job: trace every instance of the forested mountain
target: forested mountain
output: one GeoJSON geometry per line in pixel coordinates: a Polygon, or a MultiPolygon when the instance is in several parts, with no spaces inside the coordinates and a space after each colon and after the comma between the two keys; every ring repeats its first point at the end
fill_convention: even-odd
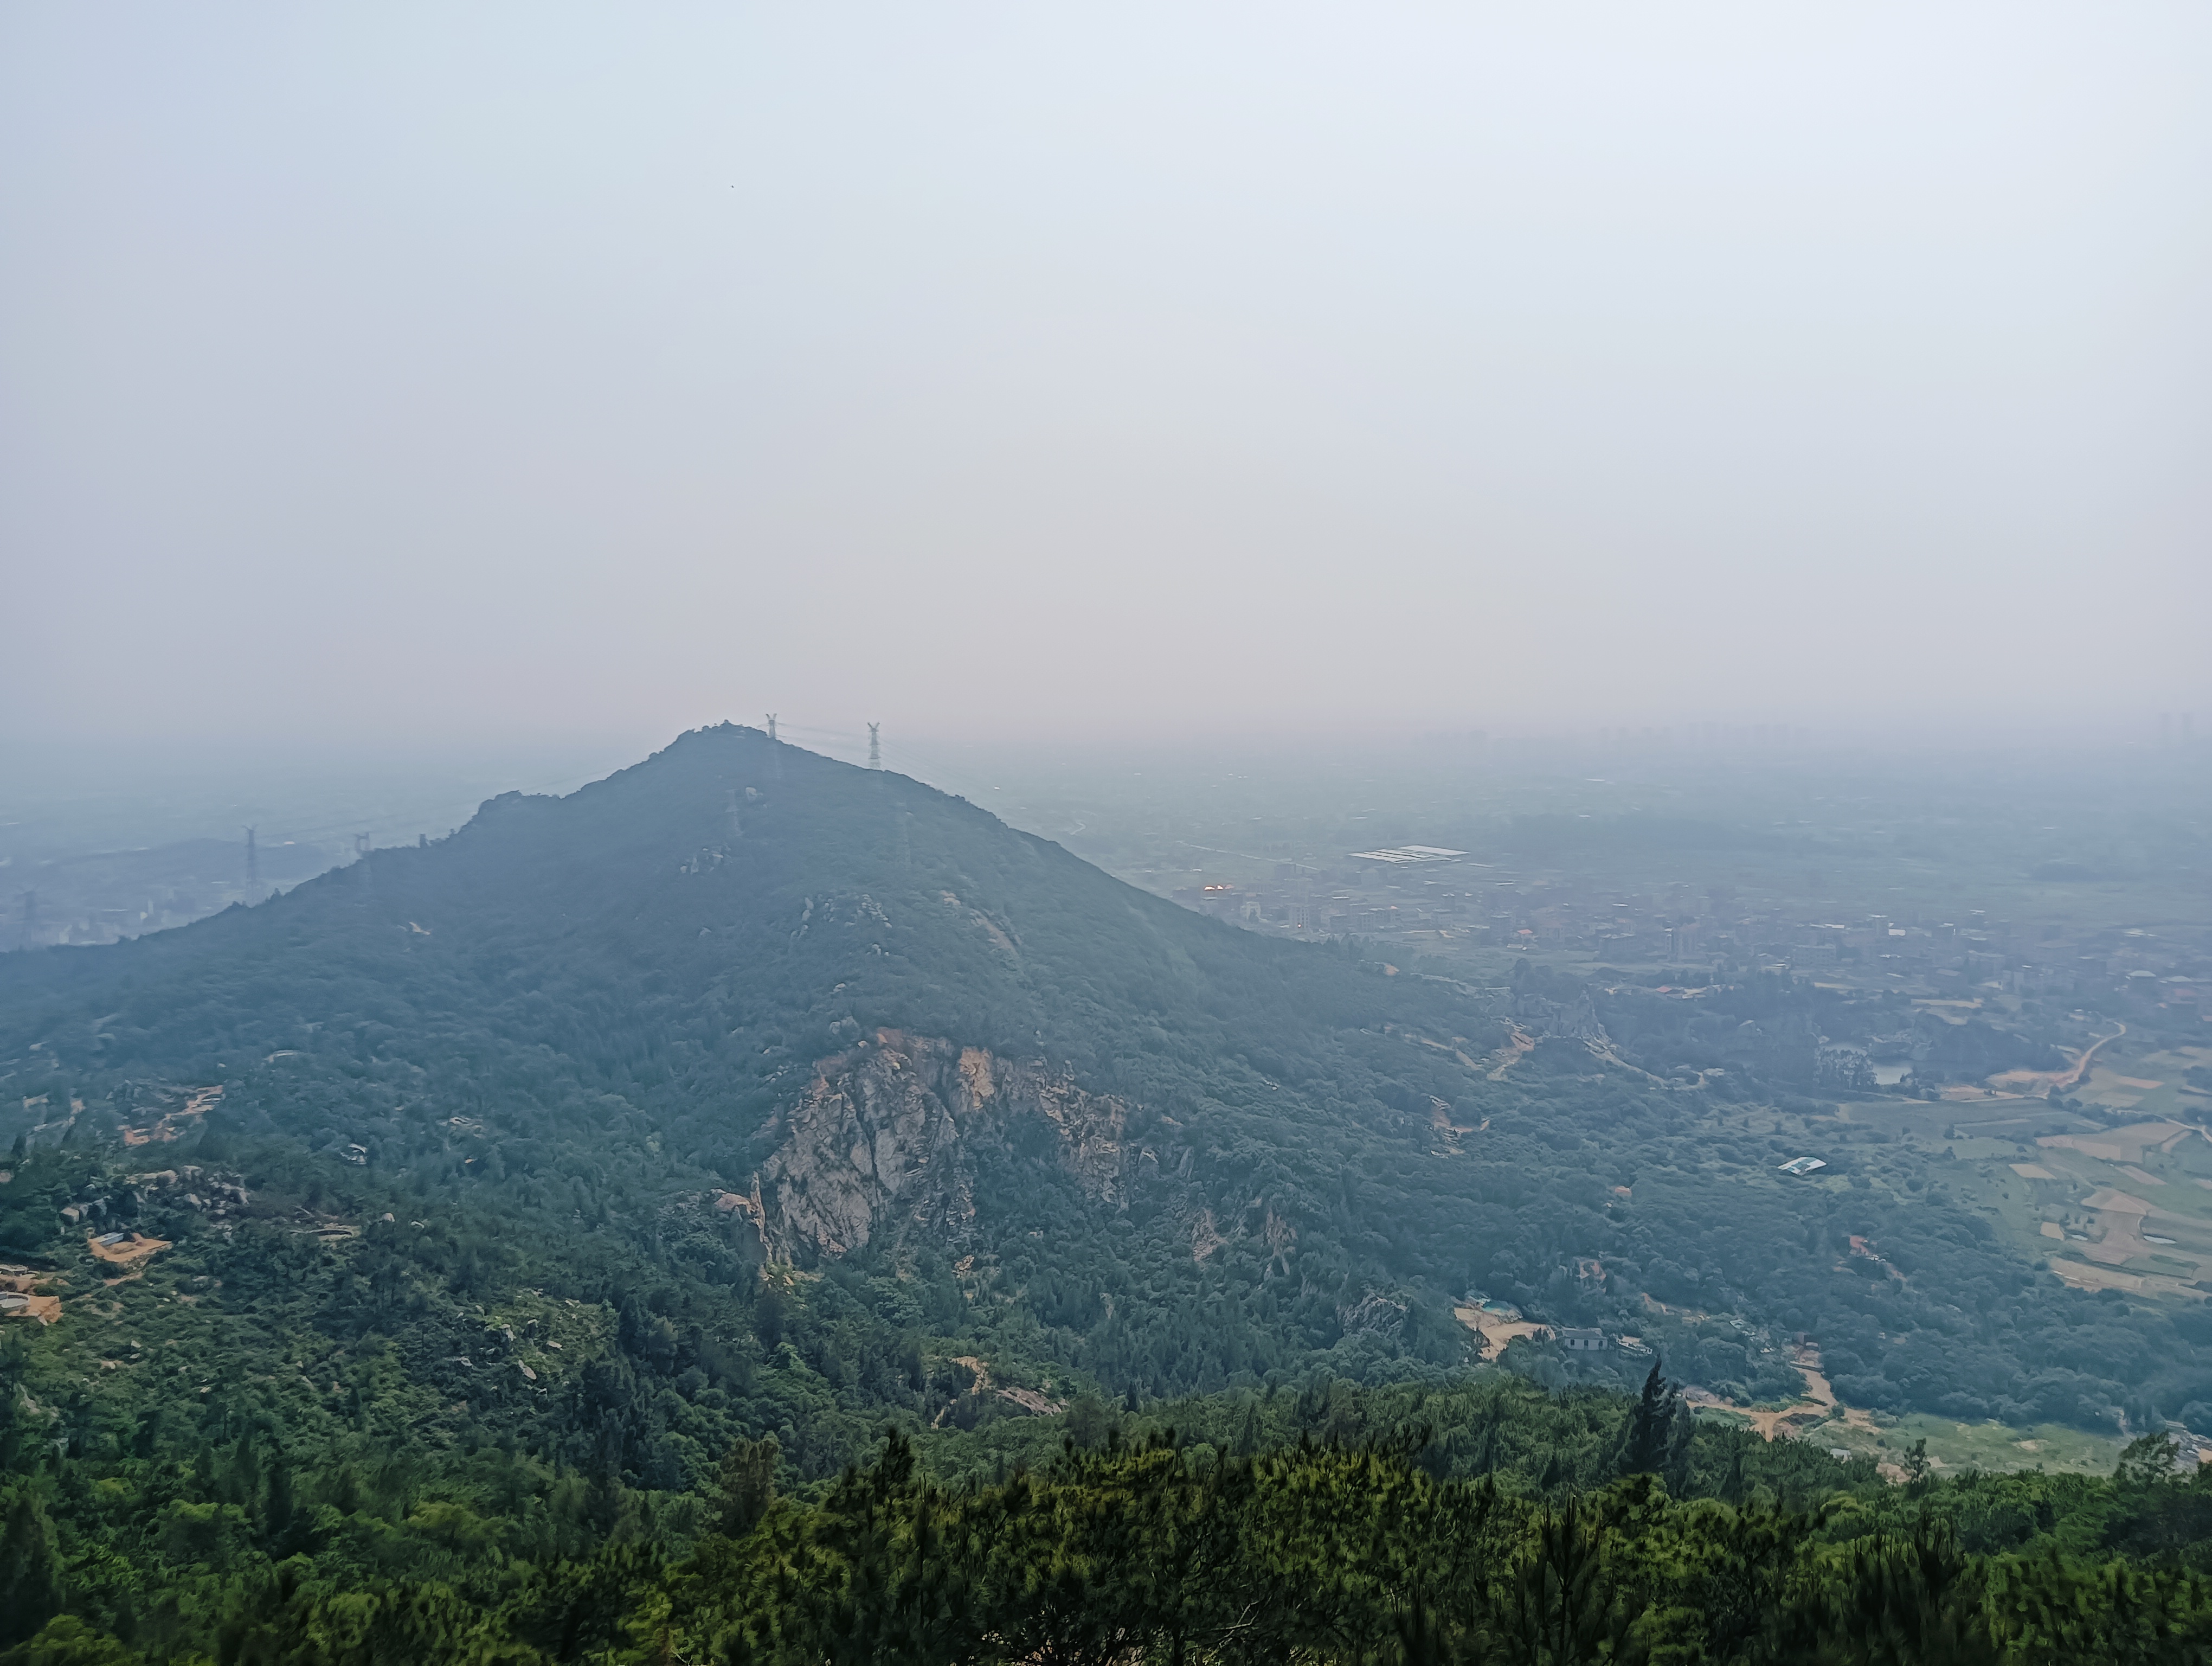
{"type": "Polygon", "coordinates": [[[1824,1131],[1830,1175],[1809,1187],[1774,1173],[1822,1105],[1805,1097],[1817,1031],[1844,1026],[1797,991],[1733,990],[1719,1041],[1654,1031],[1656,1002],[1606,1000],[1613,1043],[1580,989],[1474,990],[1392,972],[1346,945],[1272,944],[1144,895],[958,799],[725,726],[564,799],[495,798],[452,839],[373,854],[281,898],[123,945],[0,959],[0,1055],[35,1143],[210,1127],[356,1168],[356,1188],[514,1214],[541,1231],[669,1256],[736,1298],[763,1260],[896,1285],[890,1329],[1014,1328],[999,1347],[1120,1395],[1190,1393],[1317,1363],[1359,1378],[1462,1363],[1474,1344],[1450,1302],[1479,1289],[1553,1319],[1646,1335],[1691,1379],[1743,1397],[1793,1392],[1783,1335],[1818,1335],[1858,1402],[1964,1415],[2148,1425],[2212,1396],[2204,1325],[2039,1278],[1942,1183],[1824,1131]],[[1733,1067],[1692,1083],[1650,1075],[1650,1061],[1699,1048],[1733,1067]]]}
{"type": "Polygon", "coordinates": [[[214,1125],[362,1164],[368,1182],[520,1210],[562,1231],[705,1235],[723,1261],[771,1247],[803,1264],[865,1247],[923,1255],[944,1299],[965,1305],[949,1267],[974,1256],[966,1294],[1018,1292],[1039,1323],[1080,1336],[1084,1367],[1152,1393],[1226,1381],[1365,1330],[1376,1356],[1457,1360],[1465,1345],[1438,1298],[1465,1275],[1465,1247],[1417,1239],[1390,1195],[1398,1167],[1431,1165],[1433,1061],[1383,1031],[1394,1018],[1451,1033],[1452,993],[1365,974],[1342,956],[1263,945],[1133,891],[975,808],[897,777],[847,768],[735,728],[691,734],[653,760],[564,800],[496,799],[452,839],[378,853],[271,903],[112,950],[9,962],[0,1015],[27,1098],[85,1103],[75,1138],[138,1121],[149,1084],[221,1085],[214,1125]],[[763,1207],[725,1212],[676,1202],[758,1186],[763,1207]],[[934,1084],[902,1110],[881,1090],[920,1067],[934,1084]]]}
{"type": "MultiPolygon", "coordinates": [[[[0,1053],[40,1146],[66,1132],[80,1150],[126,1126],[191,1134],[198,1118],[156,1119],[195,1089],[217,1134],[325,1160],[316,1172],[396,1198],[434,1199],[665,1259],[735,1293],[763,1258],[895,1286],[890,1329],[1012,1329],[998,1346],[1122,1394],[1202,1391],[1316,1362],[1359,1378],[1463,1362],[1473,1342],[1451,1300],[1478,1288],[1556,1319],[1647,1334],[1689,1378],[1741,1395],[1790,1392],[1786,1333],[1820,1337],[1866,1403],[2110,1426],[2132,1400],[2142,1426],[2212,1396],[2204,1324],[2061,1287],[1998,1246],[1980,1216],[1826,1130],[1829,1183],[1807,1188],[1773,1173],[1803,1135],[1812,1037],[1842,1022],[1790,990],[1733,992],[1728,1071],[1698,1087],[1653,1076],[1607,1043],[1581,990],[1485,992],[1398,975],[1348,947],[1263,941],[1137,891],[959,800],[726,727],[690,734],[647,762],[562,800],[503,796],[447,841],[374,853],[280,898],[129,945],[0,959],[0,1053]],[[1534,1050],[1491,1067],[1508,1034],[1534,1050]]],[[[1611,999],[1620,1046],[1663,1051],[1634,1004],[1611,999]]]]}
{"type": "MultiPolygon", "coordinates": [[[[0,1575],[23,1622],[64,1607],[161,1658],[208,1649],[234,1609],[265,1630],[357,1590],[506,1601],[532,1580],[610,1579],[623,1603],[678,1602],[612,1547],[707,1544],[732,1487],[815,1497],[890,1423],[978,1485],[1179,1395],[1204,1395],[1232,1455],[1291,1438],[1376,1439],[1419,1418],[1331,1412],[1331,1382],[1461,1393],[1480,1346],[1452,1308],[1473,1289],[1657,1350],[1671,1374],[1744,1399],[1796,1394],[1788,1333],[1810,1333],[1856,1403],[2142,1426],[2212,1395],[2205,1327],[2190,1313],[2068,1291],[2002,1248],[1978,1214],[1867,1149],[1832,1146],[1833,1182],[1802,1186],[1774,1171],[1819,1107],[1790,1075],[1816,1018],[1786,988],[1735,991],[1778,1061],[1734,1040],[1711,1080],[1662,1079],[1627,1049],[1664,1051],[1657,1018],[1607,1036],[1585,990],[1527,985],[1494,992],[1397,973],[1355,946],[1266,941],[1139,892],[961,800],[723,727],[564,799],[499,798],[447,840],[371,854],[273,901],[114,947],[0,957],[0,1063],[15,1149],[0,1181],[0,1273],[19,1308],[0,1339],[9,1494],[0,1575]]],[[[1575,1430],[1468,1434],[1421,1461],[1437,1482],[1504,1476],[1528,1499],[1617,1477],[1621,1404],[1590,1389],[1575,1430]]],[[[1798,1474],[1812,1455],[1744,1444],[1694,1463],[1674,1434],[1659,1472],[1680,1492],[1811,1504],[1852,1475],[1798,1474]]],[[[1504,1362],[1540,1387],[1633,1386],[1649,1356],[1573,1359],[1522,1340],[1504,1362]]]]}

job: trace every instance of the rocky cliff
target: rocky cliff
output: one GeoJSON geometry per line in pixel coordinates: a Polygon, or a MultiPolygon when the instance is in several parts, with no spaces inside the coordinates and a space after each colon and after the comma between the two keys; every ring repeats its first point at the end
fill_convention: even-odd
{"type": "Polygon", "coordinates": [[[771,1256],[802,1262],[858,1249],[881,1234],[915,1229],[957,1238],[974,1217],[973,1156],[983,1141],[1004,1141],[1025,1118],[1047,1123],[1054,1133],[1059,1160],[1092,1198],[1118,1204],[1135,1153],[1125,1142],[1128,1107],[1117,1099],[1085,1091],[1066,1073],[1039,1060],[1008,1061],[981,1049],[886,1030],[819,1063],[800,1100],[779,1119],[780,1140],[757,1181],[752,1207],[771,1256]]]}

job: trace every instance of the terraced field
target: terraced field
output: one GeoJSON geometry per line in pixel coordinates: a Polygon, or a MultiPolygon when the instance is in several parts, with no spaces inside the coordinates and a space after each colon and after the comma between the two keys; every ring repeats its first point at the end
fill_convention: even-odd
{"type": "Polygon", "coordinates": [[[2036,1097],[2004,1096],[1994,1078],[1987,1097],[1969,1102],[1875,1101],[1844,1106],[1844,1118],[1931,1152],[1948,1152],[1957,1161],[1947,1172],[1997,1215],[2020,1251],[2074,1286],[2193,1302],[2212,1293],[2212,1097],[2190,1085],[2184,1073],[2212,1061],[2212,1049],[2147,1049],[2121,1037],[2100,1049],[2070,1095],[2084,1108],[2078,1113],[2036,1097]]]}

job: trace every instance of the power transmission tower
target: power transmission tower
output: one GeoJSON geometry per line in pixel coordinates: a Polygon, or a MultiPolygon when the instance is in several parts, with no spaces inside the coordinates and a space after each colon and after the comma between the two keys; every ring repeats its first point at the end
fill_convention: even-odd
{"type": "Polygon", "coordinates": [[[249,894],[258,898],[258,854],[256,842],[256,830],[251,826],[246,828],[246,882],[249,894]]]}
{"type": "Polygon", "coordinates": [[[882,766],[878,733],[880,723],[870,722],[866,724],[870,738],[869,747],[868,768],[874,770],[880,770],[882,766]]]}
{"type": "Polygon", "coordinates": [[[777,714],[774,713],[768,713],[765,719],[768,738],[773,742],[776,741],[777,714]]]}

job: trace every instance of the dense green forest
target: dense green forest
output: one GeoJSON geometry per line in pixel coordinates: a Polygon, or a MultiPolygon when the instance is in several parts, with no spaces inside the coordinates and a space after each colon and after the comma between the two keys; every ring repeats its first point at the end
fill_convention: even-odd
{"type": "Polygon", "coordinates": [[[1317,1378],[1300,1390],[1242,1391],[1130,1413],[1088,1400],[1060,1417],[1023,1419],[1013,1450],[957,1431],[887,1434],[862,1463],[795,1498],[775,1439],[734,1440],[691,1491],[632,1490],[588,1444],[577,1468],[533,1455],[510,1433],[437,1453],[406,1447],[379,1427],[377,1395],[353,1394],[329,1431],[289,1438],[236,1403],[220,1431],[161,1417],[51,1437],[15,1347],[0,1357],[10,1391],[0,1560],[0,1641],[6,1666],[124,1666],[130,1662],[2190,1662],[2212,1657],[2212,1484],[2174,1476],[2171,1445],[2146,1437],[2109,1480],[2026,1474],[1886,1484],[1860,1464],[1690,1420],[1655,1372],[1640,1397],[1588,1389],[1552,1395],[1505,1374],[1378,1390],[1317,1378]]]}

